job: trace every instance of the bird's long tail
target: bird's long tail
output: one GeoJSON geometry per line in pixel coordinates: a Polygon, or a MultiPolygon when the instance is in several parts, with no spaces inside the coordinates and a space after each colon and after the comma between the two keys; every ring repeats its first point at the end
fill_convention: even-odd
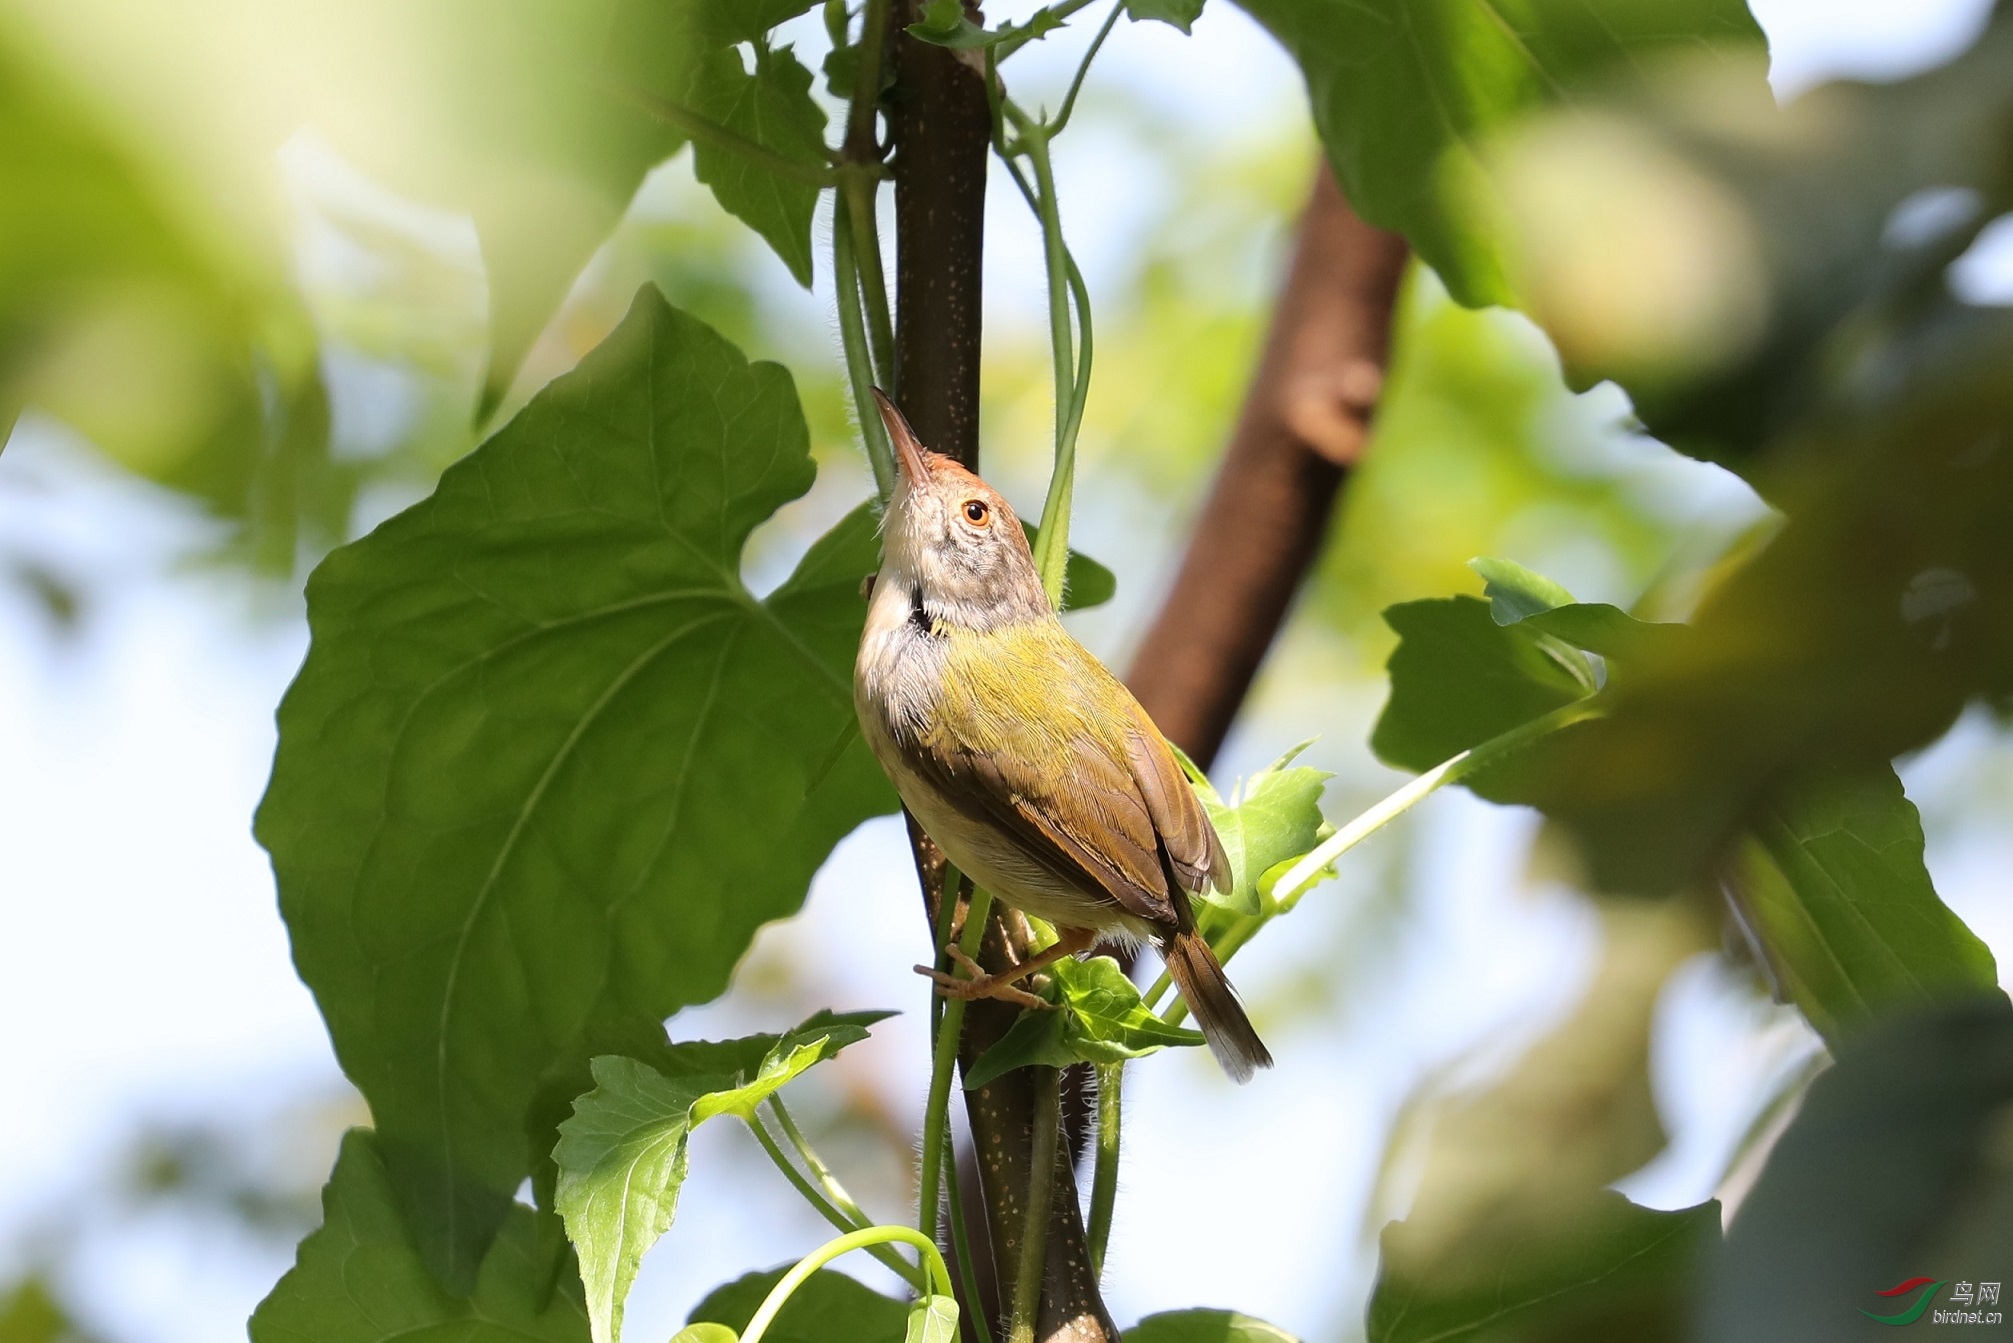
{"type": "Polygon", "coordinates": [[[1216,956],[1203,938],[1190,927],[1167,938],[1160,947],[1168,972],[1222,1069],[1237,1083],[1249,1082],[1256,1069],[1272,1066],[1273,1059],[1259,1038],[1216,956]]]}

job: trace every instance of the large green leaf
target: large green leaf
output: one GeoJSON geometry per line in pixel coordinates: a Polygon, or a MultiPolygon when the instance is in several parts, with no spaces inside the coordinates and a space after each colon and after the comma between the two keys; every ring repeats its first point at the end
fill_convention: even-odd
{"type": "Polygon", "coordinates": [[[1145,1317],[1123,1333],[1124,1343],[1298,1343],[1291,1334],[1263,1321],[1228,1310],[1190,1309],[1158,1313],[1145,1317]]]}
{"type": "Polygon", "coordinates": [[[1998,983],[1993,953],[1938,899],[1926,868],[1920,819],[1891,769],[1817,768],[1774,796],[1754,817],[1732,865],[1731,886],[1782,987],[1831,1043],[1881,1012],[1938,998],[1988,991],[1998,983]]]}
{"type": "MultiPolygon", "coordinates": [[[[1764,35],[1739,0],[1239,0],[1288,47],[1306,78],[1315,121],[1339,179],[1355,208],[1373,223],[1402,232],[1445,281],[1456,298],[1470,306],[1514,300],[1477,153],[1483,139],[1534,109],[1577,102],[1614,71],[1652,62],[1659,56],[1763,55],[1764,35]]],[[[1760,85],[1759,61],[1745,78],[1760,85]]]]}
{"type": "Polygon", "coordinates": [[[558,1170],[555,1204],[578,1256],[595,1343],[615,1343],[620,1334],[625,1299],[643,1254],[670,1227],[687,1169],[687,1142],[692,1129],[720,1114],[752,1118],[756,1105],[814,1064],[865,1037],[867,1025],[888,1013],[816,1016],[788,1034],[673,1046],[660,1069],[627,1057],[605,1056],[591,1061],[595,1089],[576,1100],[572,1117],[562,1124],[555,1154],[558,1170]]]}
{"type": "Polygon", "coordinates": [[[2013,1009],[1997,991],[1968,1002],[1889,1019],[1837,1049],[1836,1064],[1813,1081],[1732,1223],[1722,1251],[1712,1259],[1696,1338],[1721,1343],[1822,1343],[1895,1337],[1888,1325],[1872,1323],[1861,1314],[1898,1314],[1916,1295],[1883,1298],[1877,1294],[1921,1277],[1942,1280],[1932,1292],[1936,1309],[1951,1309],[1956,1282],[2002,1281],[2013,1254],[2013,1189],[2005,1154],[2005,1122],[2013,1097],[2013,1009]]]}
{"type": "Polygon", "coordinates": [[[815,545],[786,584],[759,602],[740,584],[738,560],[750,530],[812,481],[806,430],[786,370],[756,363],[646,289],[611,338],[442,479],[433,496],[326,560],[308,584],[311,652],[279,711],[280,746],[256,833],[272,855],[297,966],[318,999],[342,1065],[370,1102],[386,1160],[429,1263],[464,1288],[518,1185],[551,1143],[532,1111],[585,1090],[588,1057],[633,1049],[678,1007],[717,996],[757,926],[795,910],[830,846],[862,820],[896,805],[883,776],[855,735],[849,673],[864,613],[857,589],[877,558],[872,519],[863,508],[815,545]]]}
{"type": "Polygon", "coordinates": [[[1064,959],[1050,967],[1046,996],[1056,1010],[1023,1012],[1006,1033],[976,1061],[963,1083],[967,1089],[978,1089],[1013,1069],[1035,1065],[1061,1067],[1080,1062],[1107,1064],[1138,1058],[1162,1048],[1201,1045],[1205,1038],[1198,1032],[1167,1024],[1146,1007],[1137,988],[1111,958],[1094,955],[1084,960],[1064,959]]]}
{"type": "Polygon", "coordinates": [[[1229,800],[1222,798],[1201,772],[1183,757],[1192,785],[1203,803],[1228,857],[1233,880],[1229,892],[1201,892],[1199,898],[1237,914],[1254,915],[1262,911],[1262,879],[1275,868],[1304,856],[1317,845],[1327,827],[1318,804],[1330,772],[1290,764],[1306,746],[1302,745],[1241,782],[1229,800]]]}
{"type": "Polygon", "coordinates": [[[568,1254],[555,1265],[551,1251],[540,1246],[534,1212],[520,1205],[511,1207],[481,1267],[472,1295],[465,1299],[445,1293],[426,1268],[399,1211],[392,1180],[374,1134],[360,1129],[348,1132],[323,1197],[324,1225],[301,1243],[296,1263],[258,1308],[249,1323],[252,1343],[417,1343],[421,1340],[462,1343],[587,1343],[588,1320],[568,1254]]]}
{"type": "Polygon", "coordinates": [[[1627,1339],[1635,1343],[1675,1343],[1686,1336],[1683,1304],[1693,1267],[1720,1238],[1720,1208],[1716,1200],[1671,1213],[1640,1207],[1609,1191],[1588,1202],[1582,1214],[1549,1234],[1530,1237],[1501,1259],[1458,1274],[1412,1271],[1407,1262],[1407,1224],[1387,1225],[1382,1238],[1383,1261],[1368,1309],[1369,1343],[1535,1343],[1571,1339],[1627,1339]]]}
{"type": "MultiPolygon", "coordinates": [[[[901,1303],[875,1293],[847,1275],[828,1268],[817,1271],[794,1292],[776,1316],[765,1336],[765,1343],[904,1343],[909,1309],[901,1303]]],[[[689,1322],[719,1324],[741,1333],[772,1288],[788,1270],[787,1266],[750,1274],[715,1289],[693,1309],[689,1322]]]]}

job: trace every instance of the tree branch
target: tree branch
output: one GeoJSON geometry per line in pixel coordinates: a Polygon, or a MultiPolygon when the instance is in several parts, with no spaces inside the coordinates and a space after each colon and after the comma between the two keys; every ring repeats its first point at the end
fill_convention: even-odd
{"type": "Polygon", "coordinates": [[[1205,768],[1213,761],[1306,573],[1318,556],[1340,488],[1363,449],[1386,367],[1394,303],[1408,253],[1402,237],[1369,226],[1348,206],[1325,163],[1320,167],[1262,355],[1233,436],[1171,590],[1137,654],[1127,682],[1162,731],[1205,768]]]}

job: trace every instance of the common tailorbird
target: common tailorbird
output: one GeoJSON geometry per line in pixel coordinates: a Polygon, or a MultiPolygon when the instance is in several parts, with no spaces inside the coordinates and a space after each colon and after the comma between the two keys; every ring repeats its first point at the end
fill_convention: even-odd
{"type": "Polygon", "coordinates": [[[1208,944],[1196,931],[1190,893],[1229,889],[1232,875],[1221,842],[1168,743],[1124,685],[1064,629],[1046,598],[1021,525],[1005,500],[963,465],[923,447],[895,405],[876,389],[878,407],[896,451],[899,480],[883,520],[883,554],[856,663],[854,693],[863,734],[912,814],[953,864],[998,900],[1056,926],[1058,943],[1007,971],[989,975],[967,962],[964,981],[918,966],[956,996],[1029,999],[1016,980],[1100,942],[1153,943],[1222,1068],[1239,1083],[1272,1062],[1208,944]]]}

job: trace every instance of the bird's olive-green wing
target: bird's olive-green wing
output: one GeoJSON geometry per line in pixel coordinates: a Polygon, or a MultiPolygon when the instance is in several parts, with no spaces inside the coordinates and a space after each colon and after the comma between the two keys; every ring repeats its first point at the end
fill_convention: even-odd
{"type": "Polygon", "coordinates": [[[1100,893],[1129,914],[1160,925],[1176,921],[1151,810],[1127,761],[1116,758],[1105,744],[1085,735],[1041,750],[973,750],[940,743],[935,750],[925,748],[916,763],[948,797],[968,813],[985,816],[1014,839],[1026,857],[1071,888],[1093,896],[1100,893]]]}

